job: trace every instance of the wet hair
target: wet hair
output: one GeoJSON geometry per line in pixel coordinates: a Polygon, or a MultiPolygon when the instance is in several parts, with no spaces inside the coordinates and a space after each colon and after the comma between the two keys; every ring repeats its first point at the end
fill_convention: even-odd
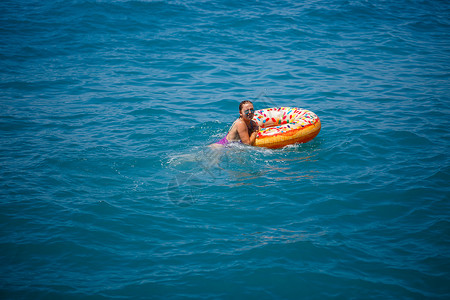
{"type": "Polygon", "coordinates": [[[252,102],[248,100],[246,100],[242,101],[239,105],[239,112],[241,112],[243,105],[248,104],[253,104],[252,102]]]}

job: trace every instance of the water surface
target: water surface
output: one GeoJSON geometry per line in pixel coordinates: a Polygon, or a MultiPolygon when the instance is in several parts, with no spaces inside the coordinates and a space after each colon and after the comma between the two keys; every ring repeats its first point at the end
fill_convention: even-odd
{"type": "Polygon", "coordinates": [[[450,295],[449,143],[450,6],[444,1],[257,1],[26,1],[3,1],[0,5],[0,206],[1,233],[0,240],[0,294],[4,299],[37,298],[102,298],[313,299],[447,299],[450,295]],[[238,114],[238,103],[243,100],[252,100],[256,108],[287,106],[309,109],[321,117],[322,132],[311,142],[275,150],[237,146],[214,152],[206,146],[222,138],[238,114]]]}

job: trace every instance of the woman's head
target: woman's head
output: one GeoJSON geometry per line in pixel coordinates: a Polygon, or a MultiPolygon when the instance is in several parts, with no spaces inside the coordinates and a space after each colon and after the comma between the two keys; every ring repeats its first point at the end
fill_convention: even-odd
{"type": "Polygon", "coordinates": [[[254,115],[254,109],[253,104],[252,102],[248,100],[245,100],[240,103],[239,108],[240,116],[244,118],[252,119],[254,115]]]}

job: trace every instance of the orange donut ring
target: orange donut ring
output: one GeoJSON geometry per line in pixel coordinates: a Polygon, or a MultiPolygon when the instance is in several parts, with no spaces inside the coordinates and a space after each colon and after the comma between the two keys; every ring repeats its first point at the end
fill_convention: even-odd
{"type": "Polygon", "coordinates": [[[321,128],[321,124],[320,120],[316,114],[310,111],[303,109],[288,107],[281,107],[277,108],[269,108],[256,111],[253,120],[260,126],[260,130],[257,135],[255,146],[260,147],[273,148],[273,149],[283,147],[287,145],[298,143],[305,143],[311,140],[317,136],[321,128]]]}

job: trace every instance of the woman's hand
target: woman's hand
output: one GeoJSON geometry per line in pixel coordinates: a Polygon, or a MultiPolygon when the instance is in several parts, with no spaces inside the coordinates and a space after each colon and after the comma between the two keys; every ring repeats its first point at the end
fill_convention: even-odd
{"type": "Polygon", "coordinates": [[[252,126],[251,130],[252,128],[252,134],[253,132],[257,132],[259,131],[259,127],[255,121],[250,121],[252,122],[252,126]]]}
{"type": "Polygon", "coordinates": [[[257,135],[259,131],[259,127],[252,119],[251,124],[251,134],[249,138],[249,145],[250,145],[254,146],[255,144],[257,135]]]}

